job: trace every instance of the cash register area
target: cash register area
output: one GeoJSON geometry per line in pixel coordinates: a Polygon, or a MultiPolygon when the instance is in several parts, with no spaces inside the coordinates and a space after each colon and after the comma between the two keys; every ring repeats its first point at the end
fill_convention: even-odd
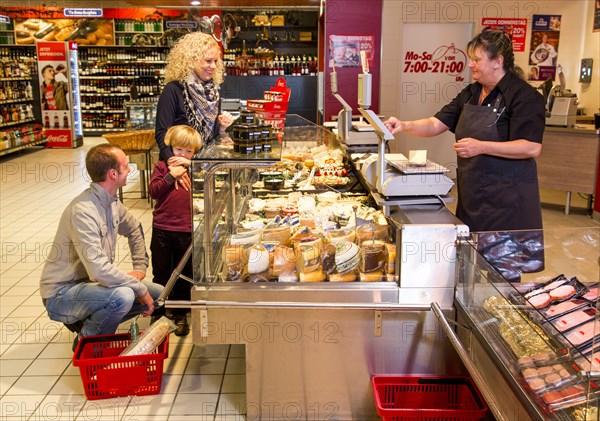
{"type": "MultiPolygon", "coordinates": [[[[85,154],[92,145],[105,141],[100,138],[86,138],[83,147],[75,149],[57,149],[26,152],[0,161],[1,178],[0,191],[0,243],[2,247],[0,265],[0,421],[27,420],[244,420],[246,412],[245,389],[245,359],[243,345],[194,345],[191,333],[185,337],[169,336],[169,357],[165,360],[161,394],[88,401],[85,396],[78,368],[71,365],[73,334],[60,324],[49,320],[40,299],[38,283],[48,248],[53,239],[62,211],[71,200],[88,186],[84,165],[85,154]]],[[[598,228],[600,224],[586,213],[587,198],[573,194],[569,216],[564,214],[565,192],[542,190],[544,227],[585,227],[598,228]]],[[[152,210],[149,201],[140,197],[139,172],[133,170],[124,192],[124,204],[143,224],[148,250],[150,242],[152,225],[152,210]]],[[[130,270],[127,242],[120,240],[117,255],[120,269],[130,270]]],[[[149,325],[149,318],[139,318],[141,331],[149,325]]],[[[119,331],[128,331],[130,322],[120,325],[119,331]]],[[[153,278],[150,267],[146,278],[153,278]]],[[[452,210],[455,204],[447,203],[452,210]]]]}

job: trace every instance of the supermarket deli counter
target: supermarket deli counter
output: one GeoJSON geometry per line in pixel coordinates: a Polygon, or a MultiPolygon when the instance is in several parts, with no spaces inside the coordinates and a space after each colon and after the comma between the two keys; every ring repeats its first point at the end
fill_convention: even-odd
{"type": "Polygon", "coordinates": [[[472,235],[470,240],[461,242],[458,248],[456,303],[458,328],[455,332],[457,339],[468,355],[472,368],[485,384],[493,384],[493,399],[499,413],[507,420],[598,420],[600,361],[600,318],[598,314],[598,298],[600,230],[587,227],[576,229],[560,229],[537,231],[478,233],[472,235]]]}
{"type": "Polygon", "coordinates": [[[219,146],[209,147],[192,162],[194,229],[192,255],[194,271],[192,298],[192,330],[194,344],[245,344],[246,368],[246,402],[234,410],[246,412],[248,419],[377,419],[370,380],[373,375],[386,373],[465,374],[450,343],[444,336],[430,308],[432,300],[438,302],[448,317],[453,317],[455,244],[464,227],[449,223],[422,228],[397,224],[370,205],[368,194],[353,175],[351,166],[340,152],[333,133],[297,116],[287,115],[282,143],[274,140],[266,151],[250,154],[219,146]],[[443,248],[443,258],[412,248],[424,243],[443,248]],[[400,277],[399,244],[405,244],[407,258],[401,263],[407,274],[400,277]],[[281,177],[276,190],[271,190],[266,177],[281,177]],[[378,253],[366,255],[367,245],[371,245],[378,253]],[[426,270],[417,270],[423,260],[426,270]]]}
{"type": "MultiPolygon", "coordinates": [[[[513,355],[494,352],[507,347],[501,335],[482,336],[479,331],[499,325],[498,316],[485,312],[484,301],[495,295],[507,300],[502,309],[513,308],[522,320],[523,300],[512,282],[532,275],[531,268],[538,270],[534,283],[548,281],[560,274],[545,278],[551,268],[547,253],[539,272],[540,247],[550,236],[535,237],[519,250],[523,262],[517,264],[506,257],[513,244],[498,241],[497,256],[480,254],[481,244],[496,244],[469,237],[468,230],[442,205],[417,205],[393,209],[387,217],[370,205],[368,192],[352,174],[351,165],[338,155],[335,135],[301,118],[287,116],[282,142],[272,141],[269,148],[253,154],[234,152],[228,147],[212,146],[192,161],[194,237],[190,252],[194,269],[192,300],[188,303],[167,301],[167,307],[191,306],[193,341],[197,344],[244,344],[246,360],[246,401],[219,406],[219,415],[243,412],[249,420],[310,419],[378,419],[370,380],[373,375],[400,374],[435,375],[472,375],[495,419],[568,419],[574,412],[597,404],[593,397],[579,390],[593,382],[563,360],[575,352],[570,345],[541,337],[549,345],[538,353],[548,352],[551,366],[566,365],[565,381],[575,381],[570,398],[579,399],[574,407],[543,407],[543,394],[534,392],[526,381],[539,379],[543,373],[524,378],[523,369],[539,369],[534,355],[513,355]],[[360,233],[365,229],[371,242],[382,226],[386,227],[380,241],[385,244],[383,267],[367,251],[360,233]],[[281,179],[272,190],[266,177],[281,179]]],[[[554,392],[537,381],[537,391],[554,392]]],[[[546,396],[551,404],[563,399],[552,395],[546,396]]],[[[581,283],[595,278],[583,278],[583,270],[578,272],[581,283]]],[[[580,244],[571,252],[580,255],[580,244]]],[[[545,332],[541,327],[533,333],[541,335],[545,332]]],[[[585,293],[578,285],[577,294],[585,293]]]]}

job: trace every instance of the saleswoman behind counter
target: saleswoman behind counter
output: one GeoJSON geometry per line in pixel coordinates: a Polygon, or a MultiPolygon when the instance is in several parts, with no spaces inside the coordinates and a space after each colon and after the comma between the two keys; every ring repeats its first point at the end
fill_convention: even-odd
{"type": "Polygon", "coordinates": [[[501,30],[485,30],[468,42],[467,50],[474,83],[470,84],[433,117],[412,121],[401,121],[393,117],[384,122],[392,133],[404,132],[418,137],[431,137],[449,130],[455,134],[456,142],[453,147],[458,156],[457,180],[458,196],[456,216],[469,226],[471,231],[492,231],[542,229],[542,219],[535,159],[541,152],[545,121],[545,108],[543,96],[524,80],[521,69],[515,67],[512,43],[508,36],[501,30]]]}

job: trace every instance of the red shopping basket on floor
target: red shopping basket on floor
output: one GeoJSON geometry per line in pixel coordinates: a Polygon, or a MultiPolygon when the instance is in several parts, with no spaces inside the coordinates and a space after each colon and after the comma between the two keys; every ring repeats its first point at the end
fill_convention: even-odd
{"type": "Polygon", "coordinates": [[[452,421],[483,420],[488,414],[488,407],[472,380],[468,377],[430,376],[373,376],[372,381],[378,414],[385,421],[415,420],[424,421],[452,421]]]}
{"type": "Polygon", "coordinates": [[[123,334],[101,335],[84,337],[79,341],[72,360],[74,366],[79,367],[85,393],[88,399],[92,400],[135,395],[139,396],[146,395],[158,394],[161,389],[163,370],[163,361],[168,355],[168,335],[153,353],[131,356],[119,356],[120,353],[130,345],[131,341],[128,333],[123,334]]]}

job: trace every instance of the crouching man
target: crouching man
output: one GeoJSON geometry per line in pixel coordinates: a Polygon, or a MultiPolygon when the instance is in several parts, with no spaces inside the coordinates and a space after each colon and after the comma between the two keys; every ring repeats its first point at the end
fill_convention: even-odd
{"type": "Polygon", "coordinates": [[[60,220],[50,253],[43,270],[40,282],[40,293],[50,319],[64,323],[71,330],[78,333],[73,346],[73,351],[79,339],[84,336],[115,333],[119,324],[139,314],[150,316],[155,308],[155,302],[162,290],[163,286],[144,280],[149,261],[145,245],[142,225],[117,199],[118,189],[126,184],[130,169],[127,156],[117,145],[101,144],[91,148],[86,157],[86,169],[92,180],[91,186],[75,198],[65,209],[60,220]],[[118,268],[115,259],[118,234],[127,238],[134,270],[127,273],[118,268]]]}

